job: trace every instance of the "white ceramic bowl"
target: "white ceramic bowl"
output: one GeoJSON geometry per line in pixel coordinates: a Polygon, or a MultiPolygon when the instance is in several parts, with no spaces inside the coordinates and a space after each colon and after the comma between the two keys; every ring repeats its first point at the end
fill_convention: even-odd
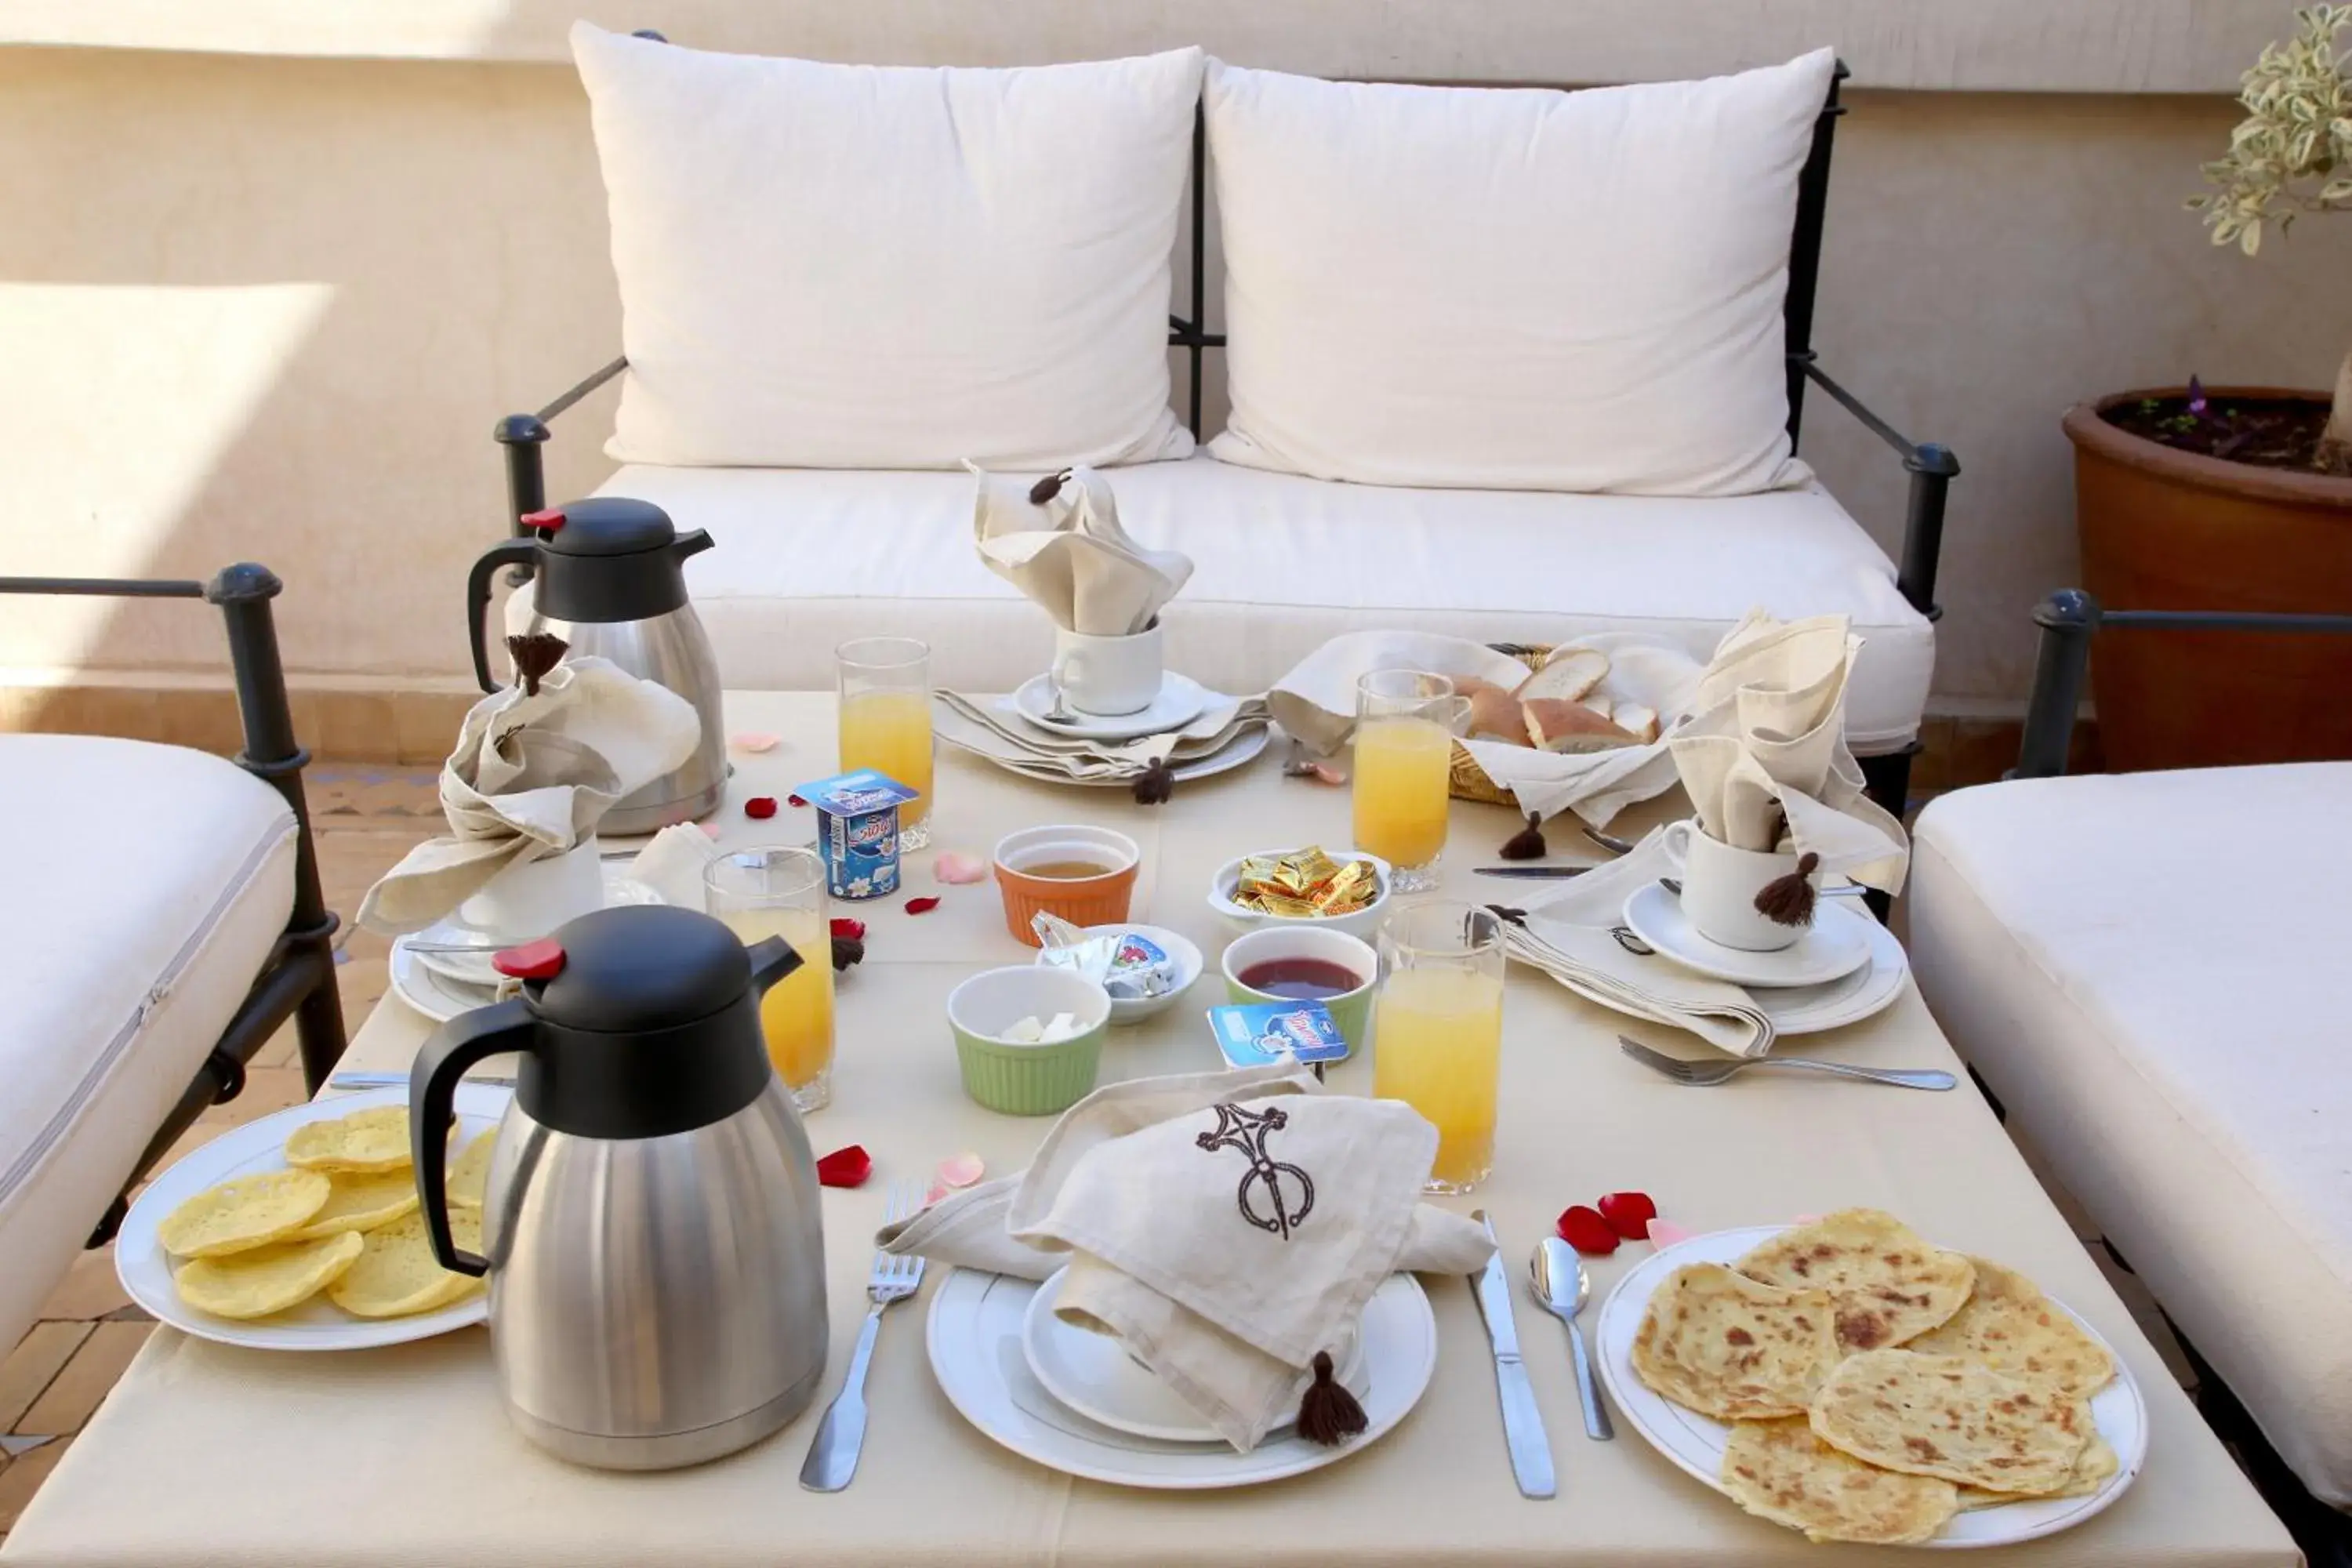
{"type": "Polygon", "coordinates": [[[1292,853],[1298,846],[1255,851],[1229,861],[1219,868],[1213,878],[1206,901],[1237,933],[1268,924],[1300,924],[1338,931],[1368,942],[1380,923],[1391,896],[1391,870],[1389,863],[1378,857],[1352,849],[1328,849],[1334,860],[1361,859],[1371,862],[1377,875],[1378,893],[1372,903],[1359,911],[1337,917],[1292,917],[1260,913],[1235,903],[1231,897],[1244,859],[1292,853]]]}
{"type": "MultiPolygon", "coordinates": [[[[1204,958],[1198,947],[1181,933],[1166,928],[1131,922],[1123,922],[1087,928],[1082,934],[1091,937],[1131,932],[1141,936],[1161,948],[1168,955],[1174,969],[1172,988],[1159,996],[1139,999],[1110,998],[1110,1023],[1115,1026],[1129,1026],[1159,1014],[1175,1004],[1204,972],[1204,958]]],[[[1037,962],[1045,963],[1042,952],[1037,962]]]]}

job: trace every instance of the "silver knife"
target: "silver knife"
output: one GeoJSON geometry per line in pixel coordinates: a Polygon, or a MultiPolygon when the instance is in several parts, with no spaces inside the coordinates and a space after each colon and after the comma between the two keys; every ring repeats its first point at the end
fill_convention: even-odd
{"type": "Polygon", "coordinates": [[[1475,874],[1493,877],[1532,879],[1557,879],[1575,877],[1593,868],[1586,866],[1538,865],[1518,865],[1515,866],[1490,866],[1475,868],[1475,874]]]}
{"type": "MultiPolygon", "coordinates": [[[[327,1083],[330,1089],[352,1090],[391,1087],[407,1087],[411,1081],[410,1073],[375,1070],[354,1070],[332,1074],[327,1083]]],[[[503,1087],[515,1087],[517,1079],[513,1075],[467,1075],[461,1081],[503,1087]]]]}
{"type": "MultiPolygon", "coordinates": [[[[1482,1314],[1493,1350],[1504,1428],[1514,1474],[1522,1495],[1534,1500],[1556,1497],[1556,1477],[1549,1441],[1530,1381],[1520,1355],[1508,1279],[1498,1242],[1496,1252],[1480,1273],[1468,1277],[1482,1314]]],[[[1491,1241],[1496,1241],[1494,1227],[1485,1210],[1475,1210],[1473,1217],[1484,1226],[1491,1241]]]]}

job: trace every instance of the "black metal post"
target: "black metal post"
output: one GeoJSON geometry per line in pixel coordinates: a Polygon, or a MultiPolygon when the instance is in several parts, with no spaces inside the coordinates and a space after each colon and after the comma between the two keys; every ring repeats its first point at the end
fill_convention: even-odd
{"type": "Polygon", "coordinates": [[[2064,773],[2092,640],[2103,617],[2096,599],[2079,589],[2054,592],[2033,611],[2033,620],[2042,630],[2034,679],[2024,725],[2019,762],[2009,776],[2019,778],[2049,777],[2064,773]]]}
{"type": "Polygon", "coordinates": [[[1835,67],[1827,98],[1816,121],[1806,161],[1801,172],[1790,265],[1788,293],[1784,306],[1788,410],[1787,427],[1793,446],[1799,440],[1805,388],[1805,364],[1812,359],[1811,337],[1836,121],[1845,112],[1840,103],[1840,85],[1850,74],[1842,60],[1835,67]]]}
{"type": "Polygon", "coordinates": [[[283,584],[268,569],[250,563],[225,568],[205,586],[205,597],[225,614],[245,744],[236,763],[275,787],[292,809],[299,827],[294,904],[283,944],[289,962],[313,964],[318,984],[303,996],[295,1014],[307,1089],[316,1094],[345,1048],[346,1041],[331,941],[339,921],[324,904],[300,773],[310,758],[296,736],[270,606],[283,584]]]}
{"type": "Polygon", "coordinates": [[[1197,442],[1201,432],[1202,407],[1203,335],[1205,331],[1205,276],[1206,146],[1204,105],[1197,105],[1192,136],[1190,257],[1191,275],[1191,316],[1188,345],[1190,377],[1188,402],[1188,426],[1197,442]]]}
{"type": "Polygon", "coordinates": [[[1960,471],[1958,463],[1948,447],[1930,443],[1918,446],[1903,464],[1910,476],[1905,537],[1896,585],[1909,603],[1931,621],[1939,619],[1942,612],[1935,598],[1949,483],[1960,471]]]}
{"type": "Polygon", "coordinates": [[[543,510],[546,504],[542,454],[539,448],[551,437],[546,424],[536,415],[518,414],[500,419],[494,430],[494,438],[504,447],[508,479],[509,509],[509,531],[516,536],[530,532],[520,521],[522,516],[543,510]]]}

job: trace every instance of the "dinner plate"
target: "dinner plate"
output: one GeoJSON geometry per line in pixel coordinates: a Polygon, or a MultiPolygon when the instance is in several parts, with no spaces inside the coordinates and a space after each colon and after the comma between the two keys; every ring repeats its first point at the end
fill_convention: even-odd
{"type": "Polygon", "coordinates": [[[1835,980],[1810,986],[1759,986],[1748,991],[1752,1003],[1773,1022],[1777,1038],[1825,1032],[1872,1017],[1893,1004],[1903,993],[1908,971],[1907,954],[1891,930],[1874,920],[1866,921],[1864,933],[1870,948],[1870,962],[1835,980]]]}
{"type": "MultiPolygon", "coordinates": [[[[479,951],[461,953],[415,952],[413,956],[421,966],[450,980],[486,990],[495,988],[500,980],[490,962],[496,952],[529,937],[499,942],[478,928],[465,924],[452,914],[406,937],[412,942],[440,944],[479,943],[479,951]]],[[[606,862],[602,868],[605,908],[660,903],[664,900],[653,888],[626,875],[627,861],[606,862]]]]}
{"type": "MultiPolygon", "coordinates": [[[[157,1239],[157,1227],[182,1202],[208,1188],[236,1177],[286,1168],[282,1146],[295,1127],[373,1107],[408,1103],[406,1089],[386,1089],[337,1096],[297,1106],[225,1132],[185,1156],[153,1179],[131,1205],[118,1234],[114,1249],[118,1274],[128,1295],[154,1317],[201,1338],[249,1348],[309,1352],[368,1348],[421,1340],[481,1322],[488,1312],[484,1290],[437,1311],[377,1321],[355,1317],[332,1305],[323,1292],[281,1313],[251,1321],[221,1318],[184,1303],[173,1281],[170,1257],[157,1239]]],[[[497,1127],[508,1109],[513,1090],[505,1086],[461,1081],[455,1093],[458,1145],[497,1127]]]]}
{"type": "Polygon", "coordinates": [[[939,1385],[959,1412],[988,1438],[1045,1467],[1074,1477],[1140,1489],[1191,1490],[1251,1486],[1305,1473],[1342,1460],[1377,1440],[1404,1418],[1427,1387],[1436,1359],[1434,1316],[1418,1282],[1409,1274],[1394,1274],[1373,1293],[1361,1323],[1365,1383],[1359,1394],[1370,1425],[1362,1435],[1333,1448],[1315,1445],[1294,1434],[1273,1437],[1246,1455],[1223,1445],[1173,1443],[1134,1436],[1100,1425],[1058,1404],[1031,1373],[1023,1342],[1024,1321],[1036,1282],[961,1268],[950,1274],[933,1294],[927,1322],[927,1348],[939,1385]]]}
{"type": "Polygon", "coordinates": [[[1717,943],[1698,933],[1681,907],[1681,900],[1654,881],[1629,896],[1623,910],[1624,923],[1660,953],[1698,973],[1748,986],[1780,987],[1816,985],[1845,977],[1871,962],[1872,950],[1864,927],[1877,922],[1869,915],[1846,908],[1840,900],[1818,900],[1813,922],[1791,947],[1769,952],[1748,952],[1717,943]]]}
{"type": "MultiPolygon", "coordinates": [[[[1667,1400],[1640,1381],[1631,1359],[1633,1342],[1651,1295],[1675,1268],[1699,1261],[1728,1264],[1790,1226],[1765,1226],[1710,1233],[1661,1249],[1626,1274],[1605,1298],[1596,1322],[1596,1353],[1603,1380],[1622,1414],[1642,1436],[1677,1467],[1719,1492],[1721,1463],[1730,1426],[1667,1400]]],[[[2149,1426],[2144,1399],[2130,1370],[2095,1328],[2063,1303],[2054,1303],[2111,1354],[2116,1376],[2089,1400],[2096,1427],[2118,1456],[2118,1469],[2097,1491],[2086,1496],[2032,1500],[1957,1513],[1924,1547],[1957,1550],[2010,1544],[2046,1536],[2080,1523],[2108,1507],[2131,1485],[2146,1462],[2149,1426]]]]}
{"type": "Polygon", "coordinates": [[[1011,700],[1023,718],[1050,733],[1078,739],[1118,741],[1166,732],[1190,723],[1209,707],[1213,694],[1192,679],[1172,671],[1164,672],[1160,691],[1151,703],[1137,712],[1121,715],[1095,715],[1068,707],[1071,717],[1067,721],[1049,721],[1046,717],[1052,707],[1052,679],[1047,673],[1033,677],[1015,690],[1011,700]]]}
{"type": "MultiPolygon", "coordinates": [[[[1099,1425],[1137,1436],[1175,1443],[1222,1444],[1225,1441],[1210,1422],[1129,1352],[1117,1339],[1068,1323],[1055,1315],[1054,1306],[1067,1268],[1058,1271],[1035,1290],[1024,1313],[1023,1346],[1029,1369],[1047,1393],[1067,1409],[1099,1425]]],[[[1361,1400],[1367,1393],[1360,1338],[1351,1333],[1337,1351],[1334,1378],[1361,1400]]]]}
{"type": "Polygon", "coordinates": [[[425,967],[420,955],[408,949],[408,936],[393,939],[388,964],[392,993],[406,1005],[432,1022],[444,1023],[464,1013],[491,1005],[497,999],[493,988],[459,982],[425,967]]]}
{"type": "MultiPolygon", "coordinates": [[[[1186,782],[1208,777],[1238,768],[1254,760],[1265,750],[1271,736],[1270,725],[1254,724],[1239,731],[1224,747],[1205,756],[1175,763],[1171,771],[1176,781],[1186,782]]],[[[1006,760],[992,753],[963,747],[1009,771],[1045,784],[1096,787],[1131,789],[1134,780],[1128,778],[1076,779],[1050,766],[1034,766],[1006,760]]],[[[957,743],[943,734],[950,744],[957,743]]]]}

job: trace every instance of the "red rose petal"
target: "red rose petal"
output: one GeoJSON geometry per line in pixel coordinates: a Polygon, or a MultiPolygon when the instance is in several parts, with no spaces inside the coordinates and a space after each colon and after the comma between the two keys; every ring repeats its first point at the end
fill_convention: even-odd
{"type": "Polygon", "coordinates": [[[1570,1207],[1559,1215],[1557,1224],[1557,1233],[1581,1255],[1608,1255],[1617,1249],[1621,1239],[1617,1232],[1597,1210],[1581,1205],[1570,1207]]]}
{"type": "Polygon", "coordinates": [[[854,940],[863,940],[868,932],[865,921],[847,917],[835,917],[830,921],[830,936],[836,938],[854,940]]]}
{"type": "Polygon", "coordinates": [[[821,1184],[827,1186],[853,1188],[862,1185],[871,1174],[874,1162],[862,1145],[852,1144],[824,1155],[815,1163],[821,1184]]]}
{"type": "Polygon", "coordinates": [[[1646,1235],[1649,1222],[1656,1217],[1657,1210],[1654,1201],[1648,1194],[1636,1191],[1607,1194],[1598,1200],[1598,1210],[1619,1236],[1630,1240],[1643,1239],[1646,1235]]]}
{"type": "Polygon", "coordinates": [[[795,807],[805,807],[809,803],[803,797],[795,794],[791,794],[787,798],[790,805],[795,807]]]}
{"type": "Polygon", "coordinates": [[[755,796],[745,800],[744,810],[747,816],[756,820],[764,820],[775,816],[779,806],[776,800],[771,796],[755,796]]]}
{"type": "Polygon", "coordinates": [[[923,896],[909,899],[905,905],[906,912],[911,915],[919,915],[929,911],[938,907],[941,900],[937,896],[923,896]]]}

